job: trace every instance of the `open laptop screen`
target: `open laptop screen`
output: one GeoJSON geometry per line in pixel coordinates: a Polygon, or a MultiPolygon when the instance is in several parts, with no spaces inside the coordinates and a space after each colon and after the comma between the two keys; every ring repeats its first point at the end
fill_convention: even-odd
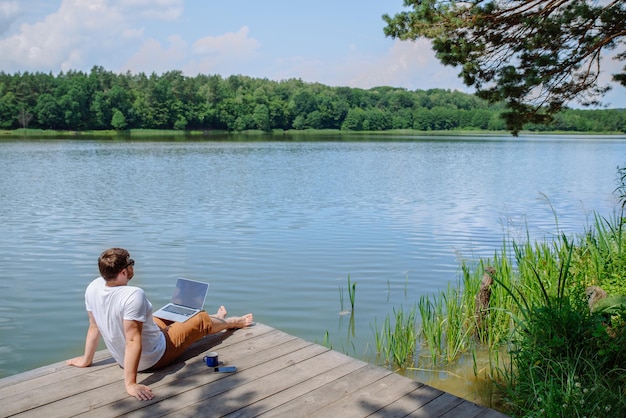
{"type": "Polygon", "coordinates": [[[172,303],[188,307],[199,309],[203,307],[206,291],[208,284],[179,278],[171,300],[172,303]]]}

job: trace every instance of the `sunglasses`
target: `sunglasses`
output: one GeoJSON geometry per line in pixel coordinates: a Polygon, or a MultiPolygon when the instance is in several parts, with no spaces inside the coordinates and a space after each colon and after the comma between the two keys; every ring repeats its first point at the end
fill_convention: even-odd
{"type": "Polygon", "coordinates": [[[131,266],[134,266],[135,262],[133,259],[128,259],[128,263],[127,264],[124,268],[127,268],[131,266]]]}

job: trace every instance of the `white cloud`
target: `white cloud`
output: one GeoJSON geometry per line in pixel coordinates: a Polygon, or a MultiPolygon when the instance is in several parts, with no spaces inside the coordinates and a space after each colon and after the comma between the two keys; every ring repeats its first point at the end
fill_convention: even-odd
{"type": "MultiPolygon", "coordinates": [[[[146,22],[145,17],[153,19],[169,20],[178,18],[182,13],[184,2],[179,0],[62,0],[58,9],[37,21],[30,23],[24,23],[12,34],[0,39],[0,51],[2,51],[2,66],[4,71],[52,71],[90,68],[94,65],[103,65],[113,70],[110,65],[115,62],[122,62],[126,50],[135,47],[148,48],[139,43],[143,38],[144,28],[132,23],[137,19],[143,18],[142,24],[146,22]]],[[[16,1],[0,2],[0,30],[14,20],[19,11],[16,1]]],[[[136,55],[142,54],[141,49],[136,55]]]]}
{"type": "MultiPolygon", "coordinates": [[[[293,56],[291,57],[278,59],[273,63],[272,68],[266,76],[271,79],[278,80],[297,78],[301,79],[306,82],[318,82],[331,85],[347,85],[343,81],[336,83],[332,82],[330,78],[324,79],[329,66],[325,66],[323,61],[317,58],[302,56],[293,56]]],[[[341,79],[342,76],[335,74],[336,79],[341,79]]]]}
{"type": "Polygon", "coordinates": [[[416,41],[395,41],[386,54],[380,56],[364,57],[356,54],[342,65],[341,71],[350,77],[345,81],[347,85],[355,87],[392,86],[404,86],[410,89],[427,89],[435,87],[439,88],[467,90],[457,75],[459,71],[451,67],[443,67],[436,58],[429,40],[420,39],[416,41]]]}
{"type": "Polygon", "coordinates": [[[103,44],[115,37],[115,33],[121,28],[123,17],[113,9],[107,8],[106,1],[64,0],[59,9],[42,20],[32,24],[26,23],[22,24],[18,32],[6,38],[0,40],[0,48],[3,52],[3,63],[4,69],[9,71],[38,70],[46,71],[59,69],[66,70],[80,68],[84,65],[91,65],[88,61],[94,54],[95,46],[103,44]]]}
{"type": "Polygon", "coordinates": [[[244,64],[254,62],[260,55],[259,51],[261,47],[260,42],[255,39],[248,36],[249,32],[248,28],[244,26],[236,32],[229,32],[219,36],[209,36],[199,39],[193,43],[192,50],[193,54],[189,63],[184,69],[184,72],[192,76],[199,73],[217,73],[225,75],[238,74],[252,75],[242,70],[244,64]]]}
{"type": "Polygon", "coordinates": [[[142,28],[127,28],[122,31],[122,34],[123,38],[128,39],[139,39],[143,37],[144,33],[144,29],[142,28]]]}
{"type": "Polygon", "coordinates": [[[378,86],[402,86],[411,90],[432,88],[455,89],[466,91],[470,91],[457,76],[458,71],[450,67],[442,67],[431,48],[429,40],[419,40],[414,42],[398,41],[392,42],[387,52],[379,55],[362,53],[353,46],[348,47],[349,51],[345,58],[331,63],[325,62],[318,58],[300,56],[285,58],[278,61],[272,67],[269,79],[301,78],[306,81],[316,81],[327,85],[356,87],[365,89],[378,86]]]}
{"type": "Polygon", "coordinates": [[[165,49],[157,40],[149,39],[143,43],[138,52],[131,56],[123,67],[124,71],[130,71],[134,73],[143,72],[149,74],[153,72],[157,73],[161,73],[172,70],[178,70],[181,66],[188,55],[188,45],[179,35],[175,35],[168,38],[169,44],[165,49]]]}
{"type": "Polygon", "coordinates": [[[220,36],[207,36],[196,41],[193,45],[193,52],[198,55],[217,55],[239,57],[254,53],[259,48],[260,44],[256,39],[248,37],[249,29],[244,26],[239,31],[226,33],[220,36]]]}
{"type": "Polygon", "coordinates": [[[118,0],[112,2],[115,4],[126,13],[133,14],[137,14],[138,17],[142,18],[171,21],[178,19],[182,14],[184,10],[184,0],[118,0]]]}

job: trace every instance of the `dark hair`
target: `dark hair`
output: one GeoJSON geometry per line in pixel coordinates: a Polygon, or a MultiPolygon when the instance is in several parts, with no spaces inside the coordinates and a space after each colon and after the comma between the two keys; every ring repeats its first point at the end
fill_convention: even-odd
{"type": "Polygon", "coordinates": [[[103,252],[98,259],[98,265],[101,276],[107,281],[115,279],[119,273],[131,263],[129,251],[121,248],[110,248],[103,252]]]}

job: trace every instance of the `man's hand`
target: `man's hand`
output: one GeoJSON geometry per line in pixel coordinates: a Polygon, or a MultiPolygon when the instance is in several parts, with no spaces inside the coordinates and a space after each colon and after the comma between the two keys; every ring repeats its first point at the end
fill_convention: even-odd
{"type": "Polygon", "coordinates": [[[139,400],[143,401],[150,400],[154,398],[154,396],[151,389],[147,386],[134,383],[136,384],[127,385],[126,388],[128,394],[134,397],[139,400]]]}
{"type": "Polygon", "coordinates": [[[66,365],[78,367],[82,368],[89,367],[91,366],[92,362],[87,360],[84,356],[80,356],[72,359],[66,360],[66,365]]]}

